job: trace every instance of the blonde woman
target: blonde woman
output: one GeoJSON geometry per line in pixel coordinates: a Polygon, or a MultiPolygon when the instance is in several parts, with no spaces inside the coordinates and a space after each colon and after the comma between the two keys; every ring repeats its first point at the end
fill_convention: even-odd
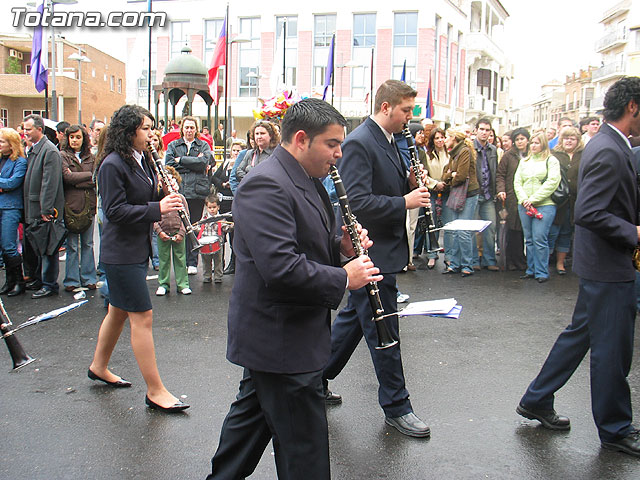
{"type": "Polygon", "coordinates": [[[527,263],[526,273],[521,278],[534,278],[540,283],[547,282],[549,275],[548,266],[549,250],[548,235],[556,213],[556,206],[551,199],[551,195],[557,188],[561,180],[560,165],[557,159],[550,154],[546,133],[543,131],[533,134],[529,144],[531,154],[520,162],[514,177],[514,190],[519,203],[518,209],[525,239],[527,263]]]}
{"type": "Polygon", "coordinates": [[[22,270],[22,258],[17,249],[17,231],[20,220],[23,214],[23,186],[27,165],[20,137],[17,131],[11,128],[0,128],[0,244],[2,251],[4,264],[6,269],[6,281],[0,292],[12,296],[21,295],[25,290],[25,283],[22,270]]]}
{"type": "MultiPolygon", "coordinates": [[[[473,219],[478,201],[479,187],[476,174],[476,153],[472,143],[464,131],[451,128],[446,131],[445,145],[449,152],[450,161],[444,168],[442,182],[450,188],[446,199],[443,203],[443,214],[445,223],[457,219],[473,219]],[[454,193],[454,189],[464,189],[466,184],[466,197],[460,206],[451,207],[448,201],[454,193]]],[[[464,278],[473,274],[473,253],[472,242],[475,238],[470,231],[455,231],[453,232],[445,232],[445,256],[449,263],[448,268],[442,273],[460,273],[464,278]]]]}
{"type": "Polygon", "coordinates": [[[566,127],[561,130],[556,147],[552,153],[558,160],[563,171],[568,181],[570,194],[569,201],[557,209],[556,216],[550,230],[549,239],[550,251],[556,250],[556,272],[560,275],[566,275],[565,260],[570,249],[573,229],[573,209],[577,195],[577,180],[581,157],[584,146],[581,135],[575,127],[566,127]]]}

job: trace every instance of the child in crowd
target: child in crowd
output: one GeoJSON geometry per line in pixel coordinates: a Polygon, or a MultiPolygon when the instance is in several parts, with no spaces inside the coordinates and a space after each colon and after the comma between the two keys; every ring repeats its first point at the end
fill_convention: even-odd
{"type": "MultiPolygon", "coordinates": [[[[188,295],[193,292],[189,287],[189,283],[186,262],[186,250],[184,236],[185,238],[186,231],[181,221],[177,210],[163,215],[161,221],[154,224],[154,230],[158,235],[158,240],[159,271],[158,278],[159,286],[156,291],[156,295],[163,296],[169,291],[171,268],[171,259],[173,258],[174,273],[178,291],[184,295],[188,295]]],[[[166,167],[167,172],[179,185],[182,181],[180,174],[171,165],[166,167]]],[[[188,216],[188,207],[186,199],[181,195],[184,209],[188,216]]]]}
{"type": "MultiPolygon", "coordinates": [[[[227,222],[217,221],[201,225],[198,237],[203,245],[200,251],[202,260],[203,270],[203,283],[211,283],[212,277],[212,261],[213,263],[214,283],[222,283],[224,263],[223,256],[225,234],[233,227],[227,222]]],[[[206,208],[201,221],[203,221],[210,217],[219,215],[220,201],[217,194],[210,194],[205,200],[205,204],[206,208]]]]}

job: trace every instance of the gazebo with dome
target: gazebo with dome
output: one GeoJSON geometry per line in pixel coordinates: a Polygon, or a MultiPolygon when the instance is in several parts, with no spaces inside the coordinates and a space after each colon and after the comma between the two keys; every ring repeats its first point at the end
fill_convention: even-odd
{"type": "Polygon", "coordinates": [[[195,96],[199,95],[207,105],[207,124],[211,129],[211,106],[213,102],[207,82],[208,74],[205,64],[191,54],[192,49],[185,45],[182,49],[180,55],[174,57],[167,65],[165,69],[165,75],[161,85],[153,86],[156,119],[158,118],[160,97],[164,97],[164,123],[166,131],[169,124],[168,111],[168,104],[171,103],[173,119],[176,119],[176,106],[182,97],[186,95],[187,99],[181,116],[192,115],[192,107],[195,96]]]}

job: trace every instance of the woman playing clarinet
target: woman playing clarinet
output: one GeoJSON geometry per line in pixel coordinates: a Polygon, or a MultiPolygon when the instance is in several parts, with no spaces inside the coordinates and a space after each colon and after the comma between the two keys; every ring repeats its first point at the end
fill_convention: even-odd
{"type": "Polygon", "coordinates": [[[157,181],[145,153],[152,136],[154,119],[150,111],[135,105],[125,105],[115,112],[109,126],[103,160],[97,173],[99,190],[101,195],[104,220],[101,242],[101,257],[110,290],[108,312],[101,325],[94,357],[88,371],[89,378],[103,382],[114,388],[130,387],[131,383],[112,373],[108,368],[109,360],[122,331],[126,320],[130,319],[132,348],[147,387],[145,402],[148,407],[166,412],[177,412],[190,407],[169,392],[163,384],[157,368],[152,331],[152,307],[146,280],[148,261],[151,251],[151,231],[153,222],[160,220],[161,214],[179,210],[183,205],[179,194],[170,194],[159,200],[157,181]]]}

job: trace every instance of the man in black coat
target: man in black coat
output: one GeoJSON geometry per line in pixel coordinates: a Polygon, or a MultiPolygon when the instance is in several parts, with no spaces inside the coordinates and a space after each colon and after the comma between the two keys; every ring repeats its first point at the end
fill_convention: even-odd
{"type": "MultiPolygon", "coordinates": [[[[37,220],[52,221],[56,215],[62,216],[64,205],[64,195],[62,173],[62,161],[59,151],[55,146],[44,134],[44,120],[38,115],[30,115],[24,119],[24,130],[32,145],[27,154],[28,166],[24,181],[24,209],[26,228],[37,220]]],[[[58,283],[59,265],[58,250],[51,255],[41,255],[34,278],[27,287],[40,288],[32,294],[32,298],[41,298],[50,296],[58,293],[59,287],[58,283]]]]}
{"type": "Polygon", "coordinates": [[[636,308],[632,252],[640,241],[638,177],[628,137],[640,134],[640,77],[625,77],[609,88],[604,99],[604,115],[606,122],[585,148],[580,165],[578,194],[575,206],[575,231],[573,268],[580,278],[579,292],[571,324],[561,333],[537,377],[531,382],[516,411],[524,417],[537,420],[551,430],[569,430],[571,421],[566,417],[557,415],[554,409],[554,395],[569,379],[590,348],[591,397],[593,414],[603,448],[620,451],[640,457],[640,431],[631,426],[632,408],[627,376],[631,366],[636,308]]]}
{"type": "MultiPolygon", "coordinates": [[[[238,188],[233,204],[235,231],[236,275],[229,306],[227,359],[245,368],[239,391],[223,424],[218,448],[212,460],[212,471],[208,479],[246,478],[253,472],[269,441],[273,439],[278,477],[285,479],[303,478],[330,479],[328,433],[322,382],[322,370],[330,354],[330,310],[337,308],[347,288],[354,289],[381,278],[370,259],[363,255],[340,267],[340,255],[353,256],[353,247],[348,236],[337,237],[335,220],[329,198],[318,178],[326,176],[330,167],[340,156],[346,121],[332,106],[318,99],[306,99],[289,108],[282,122],[282,145],[277,147],[272,156],[251,170],[238,188]]],[[[365,248],[371,244],[363,230],[359,238],[365,248]]]]}
{"type": "MultiPolygon", "coordinates": [[[[406,226],[407,209],[429,206],[429,193],[426,187],[410,190],[409,174],[393,138],[411,118],[417,92],[403,82],[388,79],[379,88],[376,94],[374,114],[347,136],[343,147],[344,153],[339,168],[353,212],[375,242],[369,254],[385,277],[378,285],[382,304],[386,313],[397,312],[397,291],[395,277],[408,263],[408,244],[406,226]]],[[[378,339],[366,288],[350,292],[347,306],[339,313],[332,326],[332,354],[324,373],[324,379],[333,379],[340,373],[364,335],[370,351],[379,383],[379,402],[385,414],[386,422],[404,434],[416,437],[429,437],[430,428],[414,414],[406,387],[399,344],[391,348],[376,349],[378,339]]],[[[393,337],[399,339],[398,316],[387,317],[386,321],[393,337]]],[[[342,399],[327,390],[327,403],[338,403],[342,399]]]]}

